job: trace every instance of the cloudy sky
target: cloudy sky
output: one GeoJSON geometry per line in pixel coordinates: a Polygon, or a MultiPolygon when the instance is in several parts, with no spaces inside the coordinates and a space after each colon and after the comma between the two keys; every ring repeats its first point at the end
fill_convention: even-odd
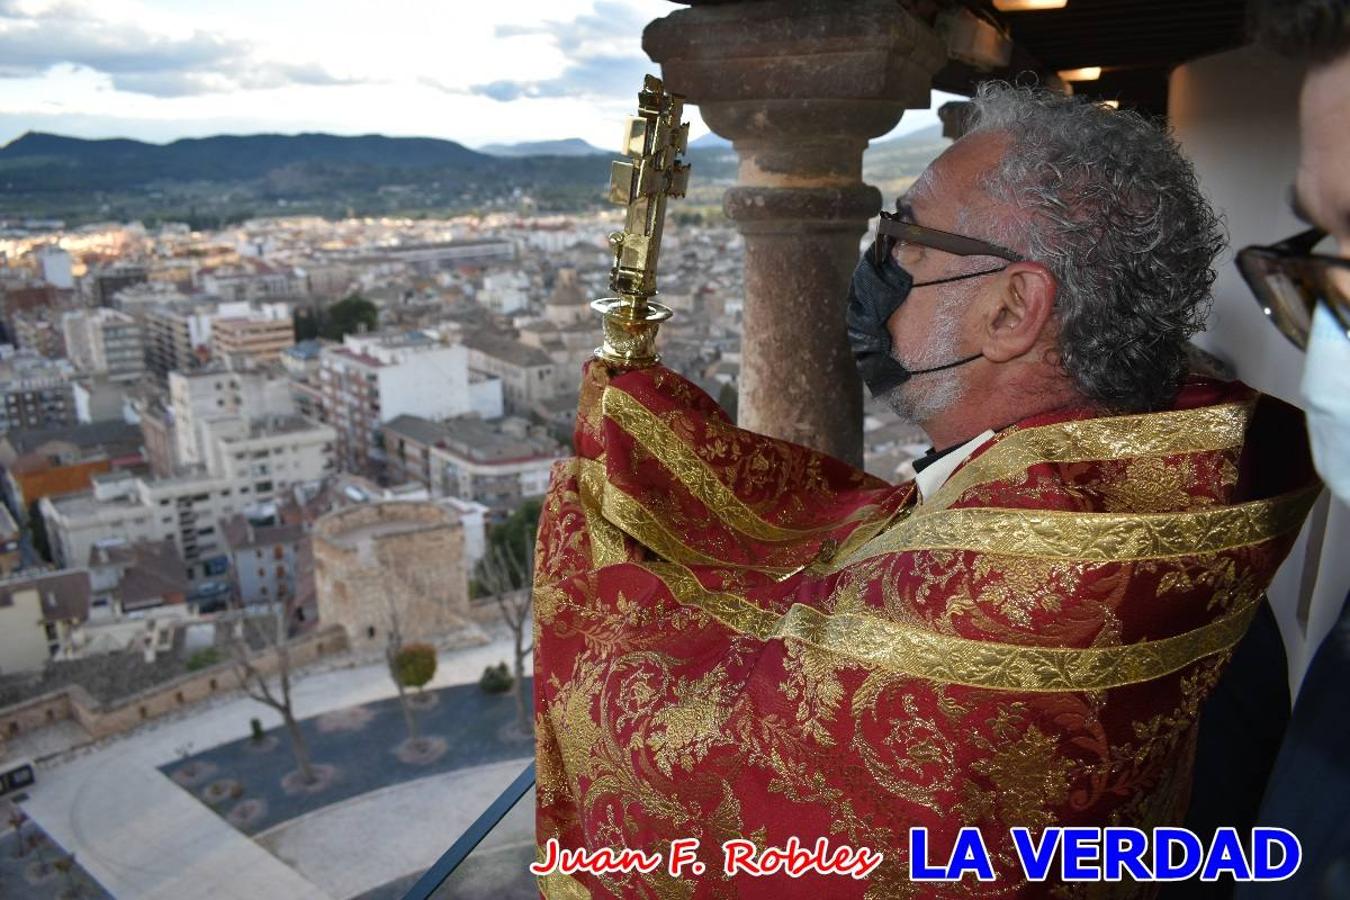
{"type": "MultiPolygon", "coordinates": [[[[622,118],[631,112],[643,72],[659,70],[642,55],[640,38],[643,25],[678,8],[664,0],[145,0],[0,0],[0,146],[30,129],[86,137],[129,137],[159,142],[211,134],[312,131],[443,137],[470,145],[577,137],[607,149],[617,144],[622,118]]],[[[908,131],[937,121],[932,111],[910,111],[897,131],[908,131]]],[[[694,136],[707,131],[694,115],[694,136]]]]}

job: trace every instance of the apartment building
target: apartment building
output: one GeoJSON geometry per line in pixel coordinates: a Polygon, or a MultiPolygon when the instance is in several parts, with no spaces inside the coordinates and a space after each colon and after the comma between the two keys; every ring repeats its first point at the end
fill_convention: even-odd
{"type": "Polygon", "coordinates": [[[146,306],[141,308],[139,314],[143,329],[147,368],[163,380],[170,372],[190,370],[200,365],[209,354],[210,326],[214,311],[211,306],[186,303],[146,306]]]}
{"type": "Polygon", "coordinates": [[[530,346],[510,337],[484,330],[466,333],[462,342],[468,351],[470,368],[499,379],[502,384],[503,399],[507,411],[514,413],[524,412],[537,402],[555,397],[558,392],[557,370],[551,357],[539,347],[530,346]]]}
{"type": "Polygon", "coordinates": [[[439,440],[427,449],[430,488],[434,496],[450,496],[478,502],[488,507],[493,518],[502,518],[527,498],[541,496],[546,492],[551,464],[565,455],[564,448],[541,428],[532,426],[524,420],[511,418],[488,422],[475,417],[462,417],[446,423],[439,440]]]}
{"type": "Polygon", "coordinates": [[[243,362],[268,363],[280,361],[283,353],[296,345],[290,307],[284,303],[269,303],[243,316],[223,316],[215,319],[211,326],[212,357],[235,364],[243,362]]]}
{"type": "Polygon", "coordinates": [[[0,467],[4,468],[0,481],[8,506],[25,520],[30,505],[45,496],[89,490],[92,476],[105,474],[116,469],[137,469],[145,464],[141,449],[143,436],[137,427],[121,421],[105,421],[53,429],[11,431],[0,437],[0,467]]]}
{"type": "Polygon", "coordinates": [[[51,428],[72,425],[76,423],[76,411],[71,381],[76,372],[67,360],[48,359],[30,351],[21,350],[0,362],[0,397],[3,401],[0,411],[0,432],[12,429],[32,429],[51,428]]]}
{"type": "Polygon", "coordinates": [[[331,428],[297,417],[277,417],[251,420],[224,419],[207,422],[202,432],[208,443],[205,472],[154,480],[117,472],[93,477],[93,490],[59,497],[47,497],[40,503],[53,556],[67,565],[87,565],[91,550],[100,542],[116,537],[125,540],[173,541],[183,558],[187,577],[196,579],[222,575],[228,570],[227,546],[220,531],[220,520],[258,503],[272,502],[287,494],[293,485],[318,481],[334,472],[332,457],[336,435],[331,428]]]}
{"type": "Polygon", "coordinates": [[[39,307],[34,309],[14,311],[9,315],[7,324],[12,341],[16,346],[48,358],[58,358],[68,355],[61,325],[61,313],[56,307],[39,307]]]}
{"type": "Polygon", "coordinates": [[[129,314],[110,308],[66,312],[62,319],[62,329],[68,358],[80,373],[105,373],[112,381],[136,381],[146,372],[144,334],[141,324],[129,314]]]}
{"type": "Polygon", "coordinates": [[[232,581],[237,599],[244,604],[259,604],[294,601],[300,594],[300,558],[309,537],[303,524],[297,521],[284,522],[275,505],[252,508],[248,513],[240,513],[222,522],[230,557],[232,581]]]}
{"type": "Polygon", "coordinates": [[[338,461],[345,471],[384,479],[386,458],[382,430],[384,424],[405,414],[436,421],[473,412],[494,419],[502,414],[502,385],[500,379],[470,373],[467,350],[462,346],[446,346],[423,332],[348,335],[341,346],[324,348],[320,356],[319,383],[323,398],[325,420],[336,429],[338,461]]]}
{"type": "Polygon", "coordinates": [[[210,445],[203,432],[204,425],[216,420],[250,421],[269,418],[294,416],[297,411],[288,382],[279,372],[267,368],[237,371],[219,363],[191,371],[175,371],[168,375],[168,407],[171,412],[176,454],[175,465],[180,468],[206,465],[210,445]]]}

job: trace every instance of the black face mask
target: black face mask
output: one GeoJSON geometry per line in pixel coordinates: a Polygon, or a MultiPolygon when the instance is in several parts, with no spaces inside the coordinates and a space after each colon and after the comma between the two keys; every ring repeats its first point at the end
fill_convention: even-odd
{"type": "Polygon", "coordinates": [[[885,323],[906,299],[912,288],[961,280],[991,273],[1000,269],[965,274],[916,284],[910,274],[892,259],[879,267],[873,261],[874,254],[869,251],[862,256],[852,277],[846,319],[850,345],[861,376],[873,396],[878,396],[907,381],[915,375],[945,370],[970,362],[981,357],[980,353],[943,365],[911,371],[892,355],[892,341],[885,323]]]}

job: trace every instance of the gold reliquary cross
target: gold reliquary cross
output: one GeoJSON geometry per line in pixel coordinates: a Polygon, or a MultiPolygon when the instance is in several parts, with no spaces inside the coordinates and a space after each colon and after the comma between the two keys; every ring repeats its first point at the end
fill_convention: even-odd
{"type": "Polygon", "coordinates": [[[623,151],[628,160],[612,162],[610,200],[626,206],[624,230],[609,235],[615,256],[609,285],[615,296],[596,300],[590,305],[603,316],[604,345],[596,350],[596,357],[616,367],[639,368],[653,365],[660,361],[654,343],[660,323],[671,317],[671,309],[651,300],[656,294],[656,271],[668,197],[685,196],[690,168],[678,158],[688,149],[688,123],[682,123],[683,97],[665,91],[661,80],[648,74],[638,97],[638,115],[627,120],[623,151]]]}

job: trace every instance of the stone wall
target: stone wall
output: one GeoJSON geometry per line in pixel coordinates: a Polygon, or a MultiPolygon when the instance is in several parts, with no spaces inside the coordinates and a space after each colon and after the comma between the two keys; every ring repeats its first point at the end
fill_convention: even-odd
{"type": "MultiPolygon", "coordinates": [[[[75,720],[94,740],[125,732],[145,722],[182,709],[221,693],[239,689],[239,679],[233,664],[227,662],[190,673],[112,702],[100,703],[79,685],[73,685],[0,709],[0,741],[60,720],[75,720]]],[[[289,648],[293,667],[301,667],[326,656],[346,651],[349,647],[345,632],[339,627],[326,627],[291,641],[289,648]]],[[[260,671],[271,674],[276,668],[275,650],[267,649],[255,655],[254,664],[260,671]]]]}

